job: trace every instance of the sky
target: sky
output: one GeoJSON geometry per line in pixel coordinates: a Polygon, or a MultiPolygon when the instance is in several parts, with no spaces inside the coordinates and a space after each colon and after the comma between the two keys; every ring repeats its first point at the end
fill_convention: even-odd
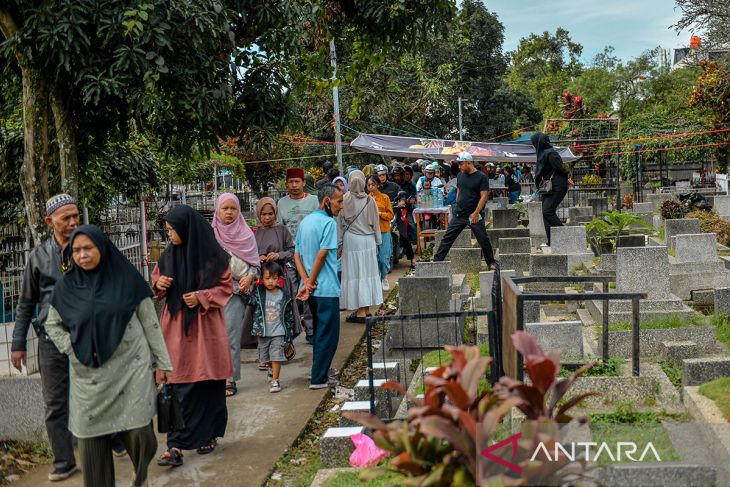
{"type": "Polygon", "coordinates": [[[573,41],[583,45],[583,54],[581,60],[585,63],[590,63],[596,54],[603,51],[604,46],[611,45],[615,48],[614,54],[624,61],[637,57],[646,50],[659,46],[665,49],[672,49],[689,44],[689,33],[683,33],[678,37],[674,29],[668,28],[680,18],[680,12],[674,10],[675,4],[673,0],[482,0],[486,7],[496,14],[505,27],[504,52],[517,49],[520,38],[547,30],[554,33],[558,26],[568,30],[573,41]]]}

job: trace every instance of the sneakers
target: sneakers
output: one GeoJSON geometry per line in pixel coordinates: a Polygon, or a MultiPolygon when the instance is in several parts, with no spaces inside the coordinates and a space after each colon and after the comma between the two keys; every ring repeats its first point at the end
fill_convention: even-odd
{"type": "Polygon", "coordinates": [[[58,469],[54,469],[48,476],[49,481],[53,481],[53,482],[66,480],[71,476],[78,471],[78,467],[74,465],[74,466],[70,467],[65,470],[58,469]]]}
{"type": "Polygon", "coordinates": [[[390,285],[388,280],[387,277],[383,279],[381,285],[382,283],[382,290],[385,291],[389,291],[390,289],[390,285]]]}
{"type": "Polygon", "coordinates": [[[313,390],[324,389],[329,387],[329,383],[327,382],[328,383],[316,384],[311,384],[309,385],[309,389],[313,390]]]}
{"type": "Polygon", "coordinates": [[[272,393],[280,392],[281,390],[280,380],[272,380],[270,384],[269,392],[272,393]]]}

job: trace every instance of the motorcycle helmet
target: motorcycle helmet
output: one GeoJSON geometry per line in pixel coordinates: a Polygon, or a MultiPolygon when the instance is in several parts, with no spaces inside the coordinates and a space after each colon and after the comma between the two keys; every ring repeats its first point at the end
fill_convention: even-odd
{"type": "Polygon", "coordinates": [[[385,165],[381,164],[379,164],[375,166],[374,170],[377,175],[386,174],[388,174],[388,169],[385,165]]]}
{"type": "Polygon", "coordinates": [[[404,174],[404,169],[401,163],[394,163],[391,168],[391,174],[404,174]]]}

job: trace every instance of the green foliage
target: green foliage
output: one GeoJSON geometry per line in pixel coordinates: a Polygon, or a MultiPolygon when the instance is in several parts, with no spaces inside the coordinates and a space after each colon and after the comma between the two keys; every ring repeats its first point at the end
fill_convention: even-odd
{"type": "Polygon", "coordinates": [[[701,385],[699,389],[699,393],[713,400],[720,410],[725,418],[730,418],[730,378],[724,377],[701,385]]]}
{"type": "Polygon", "coordinates": [[[675,363],[671,362],[660,362],[660,365],[667,377],[672,384],[677,390],[681,390],[682,384],[682,376],[683,372],[681,366],[675,363]]]}
{"type": "Polygon", "coordinates": [[[23,157],[23,134],[21,98],[22,87],[19,79],[6,70],[0,70],[0,172],[1,176],[0,181],[0,228],[11,223],[23,221],[24,213],[19,183],[19,178],[23,157]]]}
{"type": "MultiPolygon", "coordinates": [[[[335,476],[325,481],[322,487],[351,487],[364,485],[362,481],[359,480],[359,471],[346,471],[337,473],[335,476]]],[[[393,487],[399,484],[396,481],[401,478],[397,474],[386,472],[381,476],[368,481],[367,485],[370,487],[393,487]]]]}
{"type": "Polygon", "coordinates": [[[714,211],[708,211],[698,210],[687,214],[687,218],[699,218],[700,228],[703,233],[716,233],[717,242],[728,247],[730,244],[730,222],[720,216],[714,211]]]}
{"type": "MultiPolygon", "coordinates": [[[[621,368],[624,362],[622,358],[610,357],[607,361],[599,360],[589,369],[583,373],[583,377],[611,377],[620,376],[621,368]]],[[[559,377],[569,377],[574,371],[562,367],[559,373],[559,377]]]]}
{"type": "MultiPolygon", "coordinates": [[[[690,319],[684,320],[677,315],[672,315],[666,318],[643,321],[639,324],[641,329],[662,329],[679,328],[697,326],[707,326],[707,319],[702,316],[694,316],[690,319]]],[[[631,322],[619,322],[609,325],[609,331],[629,331],[633,329],[631,322]]]]}
{"type": "Polygon", "coordinates": [[[730,349],[730,319],[727,315],[715,313],[715,314],[710,315],[709,320],[710,326],[715,326],[716,330],[717,338],[718,342],[723,343],[730,349]]]}
{"type": "MultiPolygon", "coordinates": [[[[444,347],[454,359],[423,378],[426,388],[423,400],[409,397],[414,406],[409,410],[408,420],[386,424],[371,414],[348,413],[344,415],[374,430],[374,440],[379,447],[390,453],[390,459],[384,467],[372,468],[362,473],[360,479],[367,482],[389,471],[397,473],[404,485],[482,485],[486,483],[504,483],[515,478],[513,473],[505,471],[494,462],[482,464],[477,478],[477,456],[498,433],[497,428],[511,407],[518,407],[528,418],[523,424],[525,438],[536,439],[520,443],[516,464],[538,466],[528,458],[537,445],[538,432],[542,440],[559,438],[558,421],[569,421],[568,411],[586,395],[580,395],[559,406],[558,402],[569,389],[574,380],[591,365],[582,368],[567,379],[556,380],[559,368],[558,355],[543,352],[534,338],[522,331],[512,335],[515,346],[525,358],[527,373],[531,381],[530,386],[503,376],[493,389],[481,386],[481,378],[491,360],[480,356],[477,347],[444,347]]],[[[556,462],[540,462],[540,468],[525,468],[520,478],[527,485],[542,485],[558,482],[564,476],[567,459],[563,458],[556,462]]],[[[406,394],[398,382],[388,382],[383,387],[406,394]]]]}
{"type": "Polygon", "coordinates": [[[589,414],[589,419],[591,424],[654,424],[662,422],[660,416],[654,412],[642,412],[637,410],[631,402],[626,402],[617,404],[614,411],[609,413],[597,413],[589,414]]]}
{"type": "MultiPolygon", "coordinates": [[[[586,229],[589,236],[589,242],[594,250],[603,248],[604,245],[610,244],[613,252],[615,252],[617,240],[631,225],[638,225],[647,228],[652,228],[652,226],[645,222],[640,215],[631,213],[625,213],[618,210],[608,212],[603,212],[586,225],[586,229]]],[[[600,254],[600,251],[596,253],[600,254]]]]}
{"type": "Polygon", "coordinates": [[[571,77],[578,76],[583,68],[579,60],[582,50],[582,46],[572,41],[567,30],[559,27],[554,34],[546,31],[541,34],[531,34],[527,38],[522,38],[516,51],[510,53],[511,66],[507,78],[509,86],[516,90],[524,89],[532,98],[537,108],[546,116],[558,115],[558,105],[556,101],[563,89],[570,81],[571,77]]]}
{"type": "Polygon", "coordinates": [[[579,183],[579,187],[599,187],[603,185],[603,181],[601,177],[596,174],[586,174],[579,183]]]}
{"type": "Polygon", "coordinates": [[[663,219],[681,219],[686,217],[688,211],[684,204],[677,200],[668,200],[661,203],[660,212],[663,219]]]}

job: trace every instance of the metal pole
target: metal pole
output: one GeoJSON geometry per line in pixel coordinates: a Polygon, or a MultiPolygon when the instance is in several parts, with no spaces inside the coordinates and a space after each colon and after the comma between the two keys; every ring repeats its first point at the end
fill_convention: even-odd
{"type": "Polygon", "coordinates": [[[88,225],[89,223],[89,215],[88,208],[86,202],[84,200],[83,215],[84,224],[88,225]]]}
{"type": "Polygon", "coordinates": [[[459,140],[462,141],[463,139],[463,127],[462,106],[462,99],[460,96],[458,99],[458,105],[459,127],[459,140]]]}
{"type": "Polygon", "coordinates": [[[142,275],[148,283],[150,279],[149,272],[148,253],[147,230],[147,225],[146,206],[142,195],[140,195],[140,219],[141,233],[140,237],[141,253],[142,275]]]}
{"type": "MultiPolygon", "coordinates": [[[[341,127],[340,117],[339,98],[338,87],[335,83],[333,87],[334,123],[336,150],[338,165],[340,174],[344,176],[344,172],[342,156],[342,150],[341,127]]],[[[337,82],[337,61],[335,44],[334,39],[330,39],[330,44],[331,64],[333,71],[332,81],[337,82]]]]}
{"type": "MultiPolygon", "coordinates": [[[[607,299],[603,301],[602,312],[603,312],[602,329],[602,358],[605,364],[609,357],[609,303],[607,299]]],[[[604,280],[602,289],[604,293],[609,293],[609,284],[608,280],[604,280]]]]}
{"type": "Polygon", "coordinates": [[[640,315],[639,298],[633,298],[632,302],[632,370],[633,376],[639,377],[640,373],[640,315]]]}

